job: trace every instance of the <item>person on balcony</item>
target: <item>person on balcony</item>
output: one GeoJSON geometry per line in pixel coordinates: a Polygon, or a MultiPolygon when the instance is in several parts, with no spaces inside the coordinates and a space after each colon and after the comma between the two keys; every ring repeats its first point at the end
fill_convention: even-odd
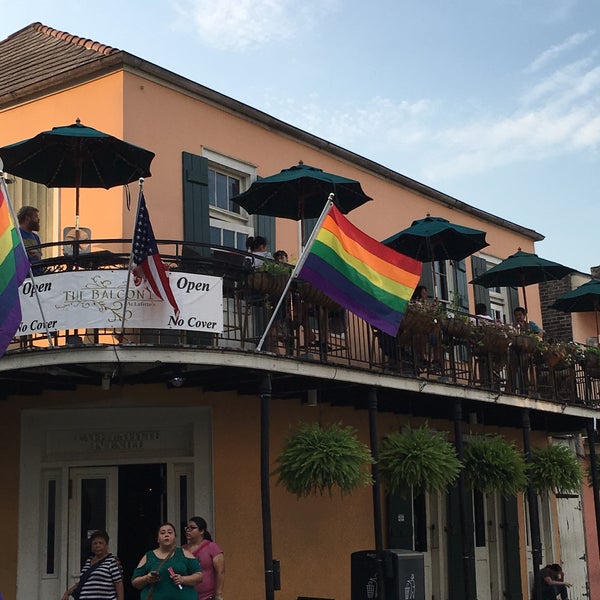
{"type": "Polygon", "coordinates": [[[533,333],[539,336],[540,338],[543,337],[543,331],[539,325],[532,321],[528,320],[526,309],[522,307],[516,307],[513,312],[514,316],[514,327],[522,331],[533,333]]]}
{"type": "Polygon", "coordinates": [[[487,305],[484,303],[477,303],[475,306],[475,324],[486,324],[486,322],[495,320],[489,315],[487,305]]]}
{"type": "Polygon", "coordinates": [[[274,255],[274,259],[275,261],[285,263],[289,263],[288,255],[286,251],[282,250],[277,250],[274,255]]]}
{"type": "Polygon", "coordinates": [[[251,236],[247,238],[246,245],[248,251],[254,255],[252,258],[252,266],[256,269],[260,267],[264,264],[263,258],[273,259],[272,254],[267,249],[267,240],[262,236],[251,237],[251,236]]]}
{"type": "MultiPolygon", "coordinates": [[[[17,215],[21,237],[29,258],[31,264],[33,265],[42,259],[42,250],[38,247],[41,243],[40,237],[37,233],[40,229],[40,225],[39,210],[35,207],[26,205],[20,208],[17,215]]],[[[34,275],[39,275],[43,271],[39,265],[32,268],[34,275]]]]}

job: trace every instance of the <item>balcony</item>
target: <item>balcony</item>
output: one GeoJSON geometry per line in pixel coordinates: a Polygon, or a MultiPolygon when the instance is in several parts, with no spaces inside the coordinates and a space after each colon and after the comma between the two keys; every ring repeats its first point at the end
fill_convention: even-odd
{"type": "MultiPolygon", "coordinates": [[[[0,378],[13,393],[23,393],[24,387],[70,389],[79,384],[103,385],[117,378],[124,384],[163,381],[199,385],[207,380],[209,370],[229,364],[247,369],[277,370],[301,373],[297,365],[302,365],[305,390],[310,387],[310,378],[320,376],[310,366],[329,366],[356,379],[358,373],[383,375],[422,386],[431,383],[487,392],[494,397],[517,397],[596,409],[600,400],[600,365],[585,359],[585,349],[579,346],[578,353],[551,361],[531,338],[477,322],[474,317],[455,313],[442,307],[407,312],[400,334],[394,338],[376,330],[356,316],[340,308],[308,283],[297,280],[292,283],[259,352],[257,347],[288,279],[284,274],[278,276],[251,269],[251,255],[223,247],[176,241],[159,241],[159,250],[171,273],[194,274],[222,278],[223,331],[215,332],[176,328],[121,327],[120,319],[115,318],[113,327],[81,327],[65,330],[29,332],[14,339],[0,365],[0,378]],[[121,351],[160,349],[161,355],[134,353],[125,362],[110,351],[117,348],[121,351]],[[187,366],[192,350],[196,360],[202,350],[202,365],[187,366]],[[106,349],[87,358],[85,353],[94,349],[106,349]],[[224,357],[238,356],[237,363],[224,357]],[[106,368],[109,363],[119,363],[117,367],[106,368]]],[[[44,282],[68,273],[128,269],[130,240],[100,240],[41,245],[46,258],[35,267],[44,282]]],[[[213,376],[213,385],[224,373],[213,376]]]]}

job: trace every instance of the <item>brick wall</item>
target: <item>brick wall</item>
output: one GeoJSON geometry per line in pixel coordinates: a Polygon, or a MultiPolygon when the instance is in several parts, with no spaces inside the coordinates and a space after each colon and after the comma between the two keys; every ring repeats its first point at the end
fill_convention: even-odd
{"type": "Polygon", "coordinates": [[[544,282],[539,285],[542,314],[542,327],[545,333],[546,339],[551,338],[563,340],[567,341],[573,338],[571,314],[549,308],[557,298],[563,294],[571,290],[571,279],[569,275],[560,280],[544,282]]]}

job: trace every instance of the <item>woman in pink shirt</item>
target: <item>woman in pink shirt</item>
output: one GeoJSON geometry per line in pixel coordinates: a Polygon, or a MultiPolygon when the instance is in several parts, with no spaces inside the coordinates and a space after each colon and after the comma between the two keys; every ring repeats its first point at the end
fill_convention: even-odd
{"type": "Polygon", "coordinates": [[[185,529],[187,542],[183,547],[192,553],[198,560],[201,566],[203,575],[202,582],[195,587],[198,595],[198,600],[223,600],[224,572],[224,558],[223,551],[212,539],[211,535],[207,530],[207,522],[201,517],[194,516],[190,518],[185,529]]]}

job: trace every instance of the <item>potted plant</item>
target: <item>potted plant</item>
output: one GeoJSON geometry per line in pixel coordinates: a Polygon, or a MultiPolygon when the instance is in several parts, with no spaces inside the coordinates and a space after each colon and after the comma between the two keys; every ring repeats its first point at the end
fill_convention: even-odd
{"type": "Polygon", "coordinates": [[[302,424],[287,436],[282,450],[277,459],[278,466],[273,473],[278,476],[277,483],[283,485],[287,491],[300,497],[319,494],[323,495],[327,491],[330,495],[335,486],[339,487],[342,494],[349,494],[360,486],[373,484],[368,467],[373,461],[369,448],[358,440],[354,429],[335,423],[323,428],[318,423],[302,424]]]}
{"type": "Polygon", "coordinates": [[[585,349],[585,359],[584,365],[586,370],[589,375],[596,378],[600,378],[600,348],[589,346],[585,349]]]}
{"type": "Polygon", "coordinates": [[[444,492],[451,486],[458,477],[461,467],[461,463],[457,457],[453,445],[447,441],[442,433],[424,426],[418,429],[407,428],[402,431],[390,433],[383,438],[380,445],[379,470],[383,484],[390,493],[397,491],[406,492],[410,487],[435,492],[444,492]]]}
{"type": "Polygon", "coordinates": [[[442,321],[442,328],[446,334],[456,339],[467,340],[472,336],[473,324],[468,316],[457,312],[448,312],[442,321]]]}
{"type": "Polygon", "coordinates": [[[485,493],[496,491],[501,491],[508,496],[513,496],[525,488],[527,484],[525,459],[514,444],[499,436],[473,436],[465,446],[463,461],[465,468],[465,475],[473,488],[485,493]]]}
{"type": "Polygon", "coordinates": [[[442,313],[442,309],[439,304],[427,302],[410,302],[400,324],[400,331],[409,334],[429,334],[435,332],[440,325],[442,313]]]}
{"type": "Polygon", "coordinates": [[[490,353],[496,355],[505,355],[511,342],[510,327],[499,322],[488,320],[480,320],[473,329],[471,334],[475,353],[480,354],[490,353]]]}
{"type": "Polygon", "coordinates": [[[284,290],[291,273],[291,267],[285,263],[269,260],[265,260],[259,268],[249,273],[247,277],[247,283],[249,287],[257,291],[273,295],[281,295],[284,290]]]}
{"type": "Polygon", "coordinates": [[[533,354],[538,350],[540,343],[540,337],[535,333],[519,329],[513,329],[510,335],[511,345],[514,349],[523,354],[533,354]]]}
{"type": "Polygon", "coordinates": [[[557,493],[574,493],[580,491],[582,479],[582,471],[580,463],[576,456],[569,447],[562,445],[549,445],[545,447],[532,448],[531,461],[529,465],[529,477],[534,489],[538,493],[553,491],[557,493]]]}

